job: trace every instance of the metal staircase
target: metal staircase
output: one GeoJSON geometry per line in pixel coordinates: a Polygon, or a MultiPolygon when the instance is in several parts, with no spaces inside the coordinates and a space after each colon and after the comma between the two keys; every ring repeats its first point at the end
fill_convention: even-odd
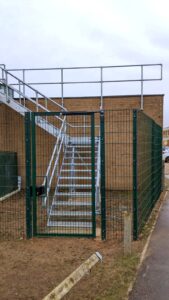
{"type": "MultiPolygon", "coordinates": [[[[70,136],[67,129],[74,126],[67,121],[66,115],[54,115],[54,122],[50,122],[43,116],[37,116],[35,121],[38,126],[56,138],[56,140],[43,182],[43,186],[46,186],[46,193],[42,198],[42,207],[47,207],[47,228],[53,232],[57,233],[61,233],[66,230],[66,233],[77,232],[81,234],[92,228],[92,222],[93,208],[98,213],[100,208],[100,138],[95,136],[95,203],[92,203],[92,189],[91,138],[84,136],[70,136]],[[53,194],[52,189],[52,184],[53,178],[57,176],[57,183],[53,194]],[[57,171],[58,161],[62,156],[62,162],[61,167],[57,171]]],[[[0,78],[0,101],[23,116],[25,115],[25,112],[50,112],[49,107],[50,103],[56,111],[64,112],[68,111],[65,107],[33,88],[0,66],[1,75],[0,78]],[[40,98],[43,99],[45,104],[39,101],[40,98]],[[8,82],[15,82],[14,86],[8,82]],[[26,90],[28,95],[24,94],[26,90]]],[[[84,128],[84,130],[86,125],[82,124],[84,128]]]]}
{"type": "MultiPolygon", "coordinates": [[[[45,112],[51,112],[48,108],[51,103],[56,111],[67,111],[67,109],[52,99],[46,96],[21,80],[0,66],[1,75],[0,76],[0,102],[3,103],[23,116],[24,116],[26,112],[38,111],[45,112]],[[45,101],[45,105],[39,103],[39,98],[43,98],[45,101]],[[15,87],[11,84],[8,83],[10,80],[15,82],[15,87]],[[29,94],[34,96],[29,96],[25,94],[25,90],[29,94]]],[[[39,116],[36,120],[37,125],[49,133],[56,137],[58,136],[59,132],[59,128],[49,122],[44,118],[39,116]]],[[[56,115],[56,119],[62,123],[64,119],[56,115]]]]}
{"type": "MultiPolygon", "coordinates": [[[[78,232],[82,233],[84,229],[85,230],[92,228],[92,204],[91,197],[92,199],[91,166],[91,146],[89,143],[88,145],[68,144],[65,149],[65,152],[61,168],[60,173],[51,206],[49,211],[48,218],[48,227],[54,227],[60,230],[60,228],[78,229],[78,232]]],[[[97,163],[98,155],[100,150],[99,149],[100,146],[99,139],[95,139],[95,162],[97,167],[95,170],[95,187],[97,183],[97,174],[99,171],[97,163]]],[[[97,197],[96,206],[99,211],[99,197],[97,197]]]]}

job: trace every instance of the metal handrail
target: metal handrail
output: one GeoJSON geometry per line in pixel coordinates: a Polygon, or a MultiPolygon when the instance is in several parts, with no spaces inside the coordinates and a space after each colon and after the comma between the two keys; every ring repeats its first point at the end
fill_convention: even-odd
{"type": "Polygon", "coordinates": [[[25,79],[25,72],[30,71],[60,71],[60,80],[55,82],[29,82],[30,85],[61,85],[61,94],[62,104],[63,106],[64,92],[64,85],[83,84],[100,84],[100,94],[101,102],[100,106],[102,110],[103,106],[103,85],[107,83],[113,83],[140,82],[141,84],[140,88],[141,88],[140,94],[141,96],[141,109],[143,109],[143,96],[144,92],[143,90],[144,86],[144,82],[155,81],[163,80],[162,79],[163,74],[162,64],[158,63],[160,64],[145,64],[123,65],[101,66],[92,66],[86,67],[88,66],[76,67],[67,67],[59,68],[61,67],[53,68],[36,68],[14,69],[8,69],[13,72],[17,71],[21,71],[23,74],[23,79],[25,79]],[[140,69],[140,78],[138,79],[129,79],[109,80],[105,80],[104,81],[103,74],[104,69],[131,68],[137,68],[139,67],[140,69]],[[91,70],[92,69],[96,69],[100,70],[100,80],[78,81],[72,81],[68,80],[68,81],[64,80],[64,71],[69,70],[87,70],[87,69],[91,70]],[[160,74],[157,79],[156,77],[149,78],[145,78],[144,75],[144,68],[147,67],[160,67],[160,74]]]}
{"type": "MultiPolygon", "coordinates": [[[[20,87],[20,83],[22,83],[24,82],[9,72],[3,69],[0,64],[0,68],[3,72],[8,73],[8,74],[19,82],[19,84],[9,84],[8,81],[9,80],[1,79],[0,77],[0,82],[2,82],[2,84],[5,84],[5,87],[11,88],[11,85],[12,86],[12,90],[18,94],[19,96],[20,101],[21,99],[21,97],[25,100],[26,99],[33,103],[35,106],[36,104],[37,112],[39,107],[40,108],[46,112],[50,112],[50,111],[46,106],[39,104],[39,102],[37,100],[37,94],[41,95],[43,98],[50,101],[61,108],[62,108],[66,111],[68,110],[56,102],[52,100],[53,99],[47,97],[40,92],[28,85],[30,84],[26,83],[28,84],[24,83],[25,87],[26,86],[35,92],[36,92],[36,101],[30,97],[26,95],[20,90],[22,89],[17,90],[17,89],[13,87],[15,85],[19,85],[20,87]]],[[[79,128],[83,128],[83,125],[73,125],[67,122],[67,125],[70,127],[75,128],[75,127],[79,128]]],[[[62,122],[63,122],[63,119],[56,115],[54,117],[58,119],[62,122]]],[[[18,105],[26,107],[25,105],[25,101],[24,101],[24,105],[19,102],[18,101],[18,105]]],[[[8,91],[7,89],[6,96],[7,98],[8,96],[8,91]]],[[[89,127],[91,126],[87,126],[85,127],[89,127]]],[[[29,110],[28,107],[27,109],[29,110]]]]}
{"type": "Polygon", "coordinates": [[[57,140],[54,147],[50,160],[46,173],[46,174],[44,177],[43,186],[47,186],[46,196],[44,197],[43,204],[46,205],[47,198],[49,194],[53,178],[57,164],[59,159],[62,146],[64,142],[65,136],[66,138],[66,133],[64,132],[66,123],[66,117],[64,117],[64,119],[58,135],[57,140]],[[49,179],[49,175],[50,175],[50,179],[49,179]],[[59,144],[60,141],[60,146],[59,144]],[[54,161],[54,166],[53,164],[54,161]],[[52,168],[53,165],[53,170],[52,168]],[[56,154],[56,158],[55,156],[56,154]],[[48,183],[48,179],[49,181],[48,183]]]}
{"type": "MultiPolygon", "coordinates": [[[[40,95],[45,99],[51,101],[60,107],[62,108],[64,107],[58,104],[54,101],[52,99],[48,98],[41,93],[24,82],[9,72],[5,70],[0,67],[3,73],[3,78],[5,73],[5,79],[0,80],[4,85],[6,89],[6,96],[7,102],[11,101],[9,96],[8,93],[8,89],[12,87],[13,91],[19,94],[19,99],[21,100],[21,96],[25,101],[25,98],[35,105],[36,105],[37,111],[38,113],[39,108],[45,111],[49,112],[49,110],[38,102],[38,95],[40,95]],[[20,88],[21,84],[22,84],[30,89],[36,93],[36,102],[30,97],[26,96],[24,92],[22,92],[20,88]],[[12,86],[15,84],[9,84],[8,80],[9,75],[10,76],[16,80],[17,80],[19,86],[19,90],[18,90],[12,86]]],[[[46,194],[43,200],[44,205],[46,205],[46,202],[50,191],[53,178],[60,156],[61,151],[64,140],[66,136],[65,130],[65,126],[68,125],[72,127],[91,127],[87,125],[83,125],[73,126],[66,122],[66,115],[62,115],[65,117],[62,120],[58,115],[54,116],[59,119],[62,123],[62,124],[59,130],[58,128],[57,140],[52,153],[46,173],[44,177],[43,184],[45,186],[47,186],[46,194]]],[[[99,159],[100,155],[98,153],[97,162],[97,172],[96,189],[100,188],[99,187],[99,179],[98,181],[99,173],[99,166],[100,162],[99,159]]],[[[24,106],[23,104],[22,106],[21,101],[17,104],[19,105],[26,108],[27,109],[24,101],[24,106]]],[[[37,121],[43,119],[39,115],[37,121]]],[[[46,123],[50,124],[46,119],[45,122],[46,123]]],[[[50,125],[52,125],[56,128],[53,124],[50,125]]]]}
{"type": "MultiPolygon", "coordinates": [[[[50,110],[49,110],[45,107],[42,105],[38,103],[34,103],[36,102],[31,98],[27,96],[20,91],[19,91],[14,88],[13,87],[14,92],[19,93],[20,95],[24,97],[38,107],[42,109],[47,112],[50,112],[50,110]]],[[[55,117],[61,121],[62,123],[63,121],[63,119],[56,115],[55,117]]],[[[11,84],[10,86],[9,84],[5,83],[5,86],[9,88],[11,88],[11,84]]],[[[19,104],[22,108],[23,106],[22,104],[18,102],[18,106],[19,104]]],[[[31,110],[27,108],[25,109],[29,110],[31,113],[31,110]]],[[[2,81],[1,78],[0,81],[2,81]]],[[[52,125],[55,127],[53,124],[52,125]]],[[[24,107],[26,107],[25,105],[24,107]]]]}
{"type": "Polygon", "coordinates": [[[108,68],[121,68],[132,67],[149,66],[162,66],[162,64],[160,63],[156,64],[152,63],[154,64],[135,64],[119,65],[112,65],[106,66],[108,65],[96,66],[86,66],[70,67],[59,67],[43,68],[16,68],[8,69],[6,70],[13,71],[30,71],[47,70],[45,71],[52,70],[59,70],[64,69],[62,70],[77,69],[91,69],[108,68]]]}
{"type": "MultiPolygon", "coordinates": [[[[57,106],[63,110],[66,111],[68,110],[63,106],[51,99],[52,98],[47,97],[42,93],[32,87],[27,83],[26,83],[22,80],[17,77],[5,69],[3,69],[0,65],[0,69],[6,74],[6,80],[5,85],[8,85],[10,87],[16,85],[20,85],[18,86],[22,85],[25,86],[34,92],[35,92],[35,95],[39,95],[44,99],[48,99],[46,100],[53,102],[51,103],[57,106]],[[7,75],[11,76],[13,78],[18,81],[18,84],[8,84],[8,82],[7,75]]],[[[14,92],[17,92],[20,96],[21,91],[14,90],[16,91],[14,92]]],[[[22,92],[22,96],[25,96],[26,99],[28,97],[23,93],[22,92]]],[[[27,99],[30,100],[30,99],[31,98],[27,99]]]]}

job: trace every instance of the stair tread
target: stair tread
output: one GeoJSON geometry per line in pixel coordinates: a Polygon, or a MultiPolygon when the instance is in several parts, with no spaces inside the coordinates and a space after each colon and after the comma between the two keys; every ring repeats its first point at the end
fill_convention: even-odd
{"type": "Polygon", "coordinates": [[[72,193],[68,192],[64,192],[60,193],[62,192],[58,192],[54,195],[61,196],[68,196],[66,195],[73,197],[82,197],[91,196],[91,192],[76,192],[72,193]]]}
{"type": "Polygon", "coordinates": [[[92,204],[90,200],[90,202],[84,201],[54,201],[53,204],[55,206],[91,206],[92,204]]]}
{"type": "Polygon", "coordinates": [[[82,166],[87,165],[91,165],[91,163],[63,163],[63,165],[72,165],[77,166],[75,165],[82,166]]]}
{"type": "MultiPolygon", "coordinates": [[[[74,172],[91,172],[91,170],[84,170],[80,169],[82,170],[75,169],[74,172]]],[[[62,169],[62,172],[72,172],[72,170],[70,169],[62,169]]]]}
{"type": "MultiPolygon", "coordinates": [[[[67,145],[66,149],[67,148],[74,148],[72,147],[77,148],[89,148],[90,147],[91,149],[91,144],[86,144],[88,145],[80,144],[82,145],[78,144],[74,145],[76,144],[72,145],[67,145]]],[[[95,146],[99,143],[97,142],[99,141],[95,142],[95,146]]]]}
{"type": "Polygon", "coordinates": [[[48,221],[48,224],[46,225],[54,227],[56,226],[57,227],[72,227],[87,228],[92,228],[92,222],[88,222],[84,221],[84,222],[67,221],[63,222],[65,221],[48,221]]]}
{"type": "MultiPolygon", "coordinates": [[[[91,157],[83,156],[85,157],[74,157],[73,160],[81,160],[84,159],[82,160],[87,159],[91,159],[91,157]]],[[[72,159],[72,157],[64,157],[64,159],[72,159]]]]}
{"type": "Polygon", "coordinates": [[[89,180],[93,179],[90,177],[79,177],[71,176],[65,177],[67,176],[61,176],[60,179],[69,179],[80,180],[84,179],[89,180]]]}
{"type": "MultiPolygon", "coordinates": [[[[87,151],[83,150],[85,151],[80,151],[76,150],[75,152],[71,151],[66,151],[66,154],[70,154],[68,153],[73,154],[71,153],[77,154],[81,153],[90,154],[91,152],[92,151],[87,151]]],[[[97,152],[96,150],[95,153],[97,152]]]]}
{"type": "Polygon", "coordinates": [[[50,214],[50,216],[69,216],[67,217],[71,216],[70,217],[74,216],[78,217],[79,215],[79,217],[84,216],[91,216],[92,214],[92,212],[88,211],[83,212],[85,211],[57,211],[53,210],[50,214]]]}
{"type": "Polygon", "coordinates": [[[61,187],[75,187],[73,188],[80,187],[92,187],[92,185],[90,184],[60,184],[60,183],[56,186],[61,187]]]}

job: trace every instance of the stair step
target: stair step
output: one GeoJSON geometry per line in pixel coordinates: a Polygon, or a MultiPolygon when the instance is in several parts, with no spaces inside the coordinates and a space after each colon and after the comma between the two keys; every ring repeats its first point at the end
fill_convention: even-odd
{"type": "Polygon", "coordinates": [[[91,216],[92,214],[92,212],[88,211],[52,211],[50,214],[50,216],[63,216],[74,217],[91,216]]]}
{"type": "Polygon", "coordinates": [[[60,177],[60,179],[69,179],[78,180],[82,180],[86,179],[87,180],[91,180],[91,177],[75,177],[71,176],[69,177],[60,177]]]}
{"type": "MultiPolygon", "coordinates": [[[[78,144],[80,145],[68,145],[66,148],[66,149],[71,148],[76,148],[74,149],[81,148],[91,148],[91,144],[86,145],[80,144],[82,145],[78,144]]],[[[98,143],[95,143],[95,147],[96,147],[98,143]]]]}
{"type": "Polygon", "coordinates": [[[91,202],[81,201],[54,201],[52,205],[55,206],[92,206],[92,203],[91,202]]]}
{"type": "MultiPolygon", "coordinates": [[[[71,158],[73,157],[66,157],[65,155],[65,159],[69,159],[78,160],[91,159],[91,157],[83,156],[85,157],[77,157],[71,158]]],[[[96,158],[96,157],[95,156],[95,158],[96,158]]]]}
{"type": "Polygon", "coordinates": [[[58,192],[54,195],[61,196],[70,196],[74,198],[75,197],[88,197],[86,196],[91,197],[92,196],[91,192],[77,192],[73,193],[69,192],[61,192],[63,193],[58,192]]]}
{"type": "MultiPolygon", "coordinates": [[[[85,170],[87,169],[83,170],[82,169],[80,170],[76,169],[74,170],[75,174],[77,172],[90,172],[91,174],[91,170],[85,170]]],[[[72,170],[70,169],[62,169],[62,172],[72,172],[72,170]]],[[[96,171],[96,170],[95,169],[95,171],[96,171]]]]}
{"type": "MultiPolygon", "coordinates": [[[[75,150],[74,154],[78,154],[82,153],[89,154],[92,152],[90,151],[84,151],[86,150],[82,151],[75,150]]],[[[66,151],[66,154],[71,154],[74,152],[72,151],[66,151]]],[[[96,150],[95,153],[97,152],[96,150]]]]}
{"type": "Polygon", "coordinates": [[[84,166],[89,165],[91,166],[91,163],[63,163],[63,165],[72,165],[73,164],[75,166],[83,166],[86,165],[84,166]]]}
{"type": "Polygon", "coordinates": [[[76,228],[74,227],[83,228],[92,228],[92,222],[78,222],[64,221],[66,222],[62,221],[48,221],[47,226],[52,227],[63,227],[76,228]]]}
{"type": "Polygon", "coordinates": [[[58,187],[65,187],[80,188],[90,188],[93,186],[90,184],[58,184],[58,187]]]}

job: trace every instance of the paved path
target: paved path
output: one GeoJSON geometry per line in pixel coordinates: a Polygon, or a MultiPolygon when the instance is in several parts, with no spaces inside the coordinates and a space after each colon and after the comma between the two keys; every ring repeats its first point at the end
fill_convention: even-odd
{"type": "Polygon", "coordinates": [[[129,300],[169,300],[169,192],[166,199],[163,205],[154,231],[151,238],[146,257],[140,269],[133,289],[129,297],[129,300]]]}

